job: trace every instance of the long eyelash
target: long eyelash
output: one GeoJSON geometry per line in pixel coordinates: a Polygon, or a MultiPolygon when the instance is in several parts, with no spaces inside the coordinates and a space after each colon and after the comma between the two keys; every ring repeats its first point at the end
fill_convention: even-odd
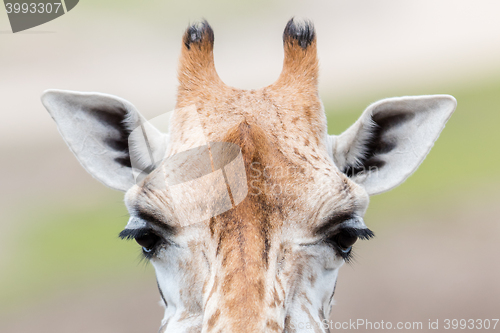
{"type": "Polygon", "coordinates": [[[368,240],[374,237],[376,237],[375,236],[374,232],[367,228],[360,229],[356,228],[352,228],[348,227],[350,228],[343,228],[338,232],[344,232],[348,234],[350,236],[355,236],[362,240],[368,240]]]}
{"type": "Polygon", "coordinates": [[[141,249],[141,255],[140,253],[141,261],[144,260],[147,262],[149,262],[149,260],[153,257],[156,252],[157,251],[153,251],[148,253],[141,249]]]}
{"type": "Polygon", "coordinates": [[[150,260],[151,256],[147,256],[145,252],[141,250],[139,256],[138,255],[139,264],[143,264],[144,268],[145,268],[150,264],[150,260]]]}
{"type": "Polygon", "coordinates": [[[351,264],[353,262],[354,256],[352,249],[347,253],[344,253],[340,251],[338,253],[344,260],[347,264],[351,264]]]}
{"type": "Polygon", "coordinates": [[[142,228],[138,229],[125,229],[119,233],[119,238],[129,240],[144,236],[149,233],[151,233],[151,230],[148,228],[142,228]]]}

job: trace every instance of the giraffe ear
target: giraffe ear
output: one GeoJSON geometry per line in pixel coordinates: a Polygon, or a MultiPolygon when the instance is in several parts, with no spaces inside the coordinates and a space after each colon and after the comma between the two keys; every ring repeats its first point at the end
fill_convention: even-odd
{"type": "MultiPolygon", "coordinates": [[[[56,123],[59,131],[71,150],[85,169],[95,178],[104,184],[114,189],[126,191],[135,183],[132,165],[147,165],[144,161],[146,156],[163,154],[166,149],[166,136],[147,123],[131,103],[118,97],[99,93],[87,93],[57,90],[46,90],[42,96],[42,102],[56,123]],[[134,154],[131,158],[131,149],[134,154]]],[[[152,169],[149,164],[140,171],[152,169]]]]}
{"type": "Polygon", "coordinates": [[[405,181],[418,167],[430,150],[456,107],[456,100],[451,96],[445,95],[404,97],[384,99],[369,106],[355,123],[341,135],[329,137],[333,159],[339,169],[359,184],[364,186],[369,195],[377,194],[390,190],[405,181]]]}

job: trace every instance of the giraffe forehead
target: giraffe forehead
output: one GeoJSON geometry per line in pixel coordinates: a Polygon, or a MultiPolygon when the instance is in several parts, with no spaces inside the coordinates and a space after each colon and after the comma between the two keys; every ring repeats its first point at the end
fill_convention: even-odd
{"type": "MultiPolygon", "coordinates": [[[[303,95],[291,90],[270,86],[257,90],[243,90],[229,87],[221,88],[216,93],[199,96],[195,99],[178,103],[173,119],[171,144],[176,147],[182,145],[184,150],[196,143],[186,137],[186,133],[196,136],[204,136],[207,141],[222,141],[234,127],[244,121],[260,128],[284,147],[292,145],[298,149],[303,150],[322,146],[326,131],[326,120],[321,102],[316,94],[303,95]],[[197,130],[192,126],[199,126],[197,130]]],[[[175,152],[181,148],[172,148],[175,152]]]]}
{"type": "MultiPolygon", "coordinates": [[[[355,184],[337,170],[331,161],[317,146],[308,150],[284,145],[274,133],[268,133],[264,128],[245,119],[230,129],[219,139],[226,144],[211,143],[211,149],[206,145],[193,148],[171,156],[160,169],[149,175],[141,185],[134,197],[140,206],[148,207],[180,226],[184,224],[183,220],[188,220],[192,223],[207,219],[231,209],[230,218],[237,221],[270,219],[276,224],[293,220],[300,224],[303,219],[309,220],[309,225],[313,224],[329,211],[346,207],[355,207],[359,197],[364,198],[355,184]],[[236,160],[235,155],[241,160],[241,170],[239,183],[228,183],[234,176],[226,167],[225,172],[218,172],[236,160]],[[214,214],[196,219],[192,213],[196,209],[207,210],[203,207],[207,205],[214,214]],[[242,207],[238,208],[242,200],[234,200],[238,187],[245,189],[242,207]],[[180,185],[180,190],[189,192],[180,194],[179,189],[172,190],[180,185]],[[227,189],[231,190],[232,197],[227,196],[227,189]],[[177,202],[180,196],[187,198],[177,202]],[[198,181],[209,176],[209,180],[198,181]]],[[[225,221],[230,217],[225,217],[219,221],[225,221]]]]}

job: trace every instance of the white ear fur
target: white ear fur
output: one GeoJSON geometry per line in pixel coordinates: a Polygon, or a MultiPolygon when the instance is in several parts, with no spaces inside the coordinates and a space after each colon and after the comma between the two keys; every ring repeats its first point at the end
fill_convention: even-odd
{"type": "Polygon", "coordinates": [[[85,169],[94,177],[105,185],[117,190],[126,191],[134,184],[134,177],[132,173],[130,151],[133,150],[133,164],[140,162],[141,166],[145,168],[149,159],[145,156],[149,154],[162,155],[166,148],[166,136],[147,123],[132,104],[125,100],[115,96],[98,93],[87,93],[58,90],[46,90],[42,96],[42,102],[56,123],[59,131],[71,150],[85,169]],[[137,128],[142,128],[141,133],[147,138],[149,151],[145,151],[143,141],[144,137],[137,134],[137,128]],[[130,139],[130,133],[134,133],[130,139]]]}
{"type": "Polygon", "coordinates": [[[422,96],[404,97],[384,99],[369,106],[355,123],[341,135],[329,137],[332,156],[339,169],[347,174],[356,182],[362,185],[370,195],[378,194],[390,190],[405,181],[418,167],[425,158],[456,107],[456,101],[454,97],[447,95],[422,96]]]}

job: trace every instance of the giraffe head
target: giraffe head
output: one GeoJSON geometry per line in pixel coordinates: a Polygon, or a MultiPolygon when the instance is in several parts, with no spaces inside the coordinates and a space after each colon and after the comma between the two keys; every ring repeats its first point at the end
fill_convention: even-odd
{"type": "Polygon", "coordinates": [[[371,195],[381,193],[402,183],[421,163],[456,107],[454,97],[443,95],[391,98],[372,104],[348,130],[337,136],[328,136],[325,114],[317,91],[318,67],[315,32],[311,23],[292,20],[287,23],[283,36],[285,58],[282,73],[273,85],[258,90],[241,90],[224,85],[216,73],[213,57],[214,34],[207,22],[201,22],[188,28],[183,38],[179,70],[179,85],[176,110],[172,114],[167,135],[148,123],[129,102],[111,95],[51,90],[44,93],[42,101],[56,122],[62,135],[83,166],[96,178],[110,187],[124,191],[130,219],[120,237],[135,239],[154,267],[165,313],[159,332],[300,332],[306,323],[313,325],[316,333],[328,331],[325,321],[331,311],[338,270],[350,258],[353,244],[359,239],[365,240],[374,236],[362,220],[371,195]]]}

